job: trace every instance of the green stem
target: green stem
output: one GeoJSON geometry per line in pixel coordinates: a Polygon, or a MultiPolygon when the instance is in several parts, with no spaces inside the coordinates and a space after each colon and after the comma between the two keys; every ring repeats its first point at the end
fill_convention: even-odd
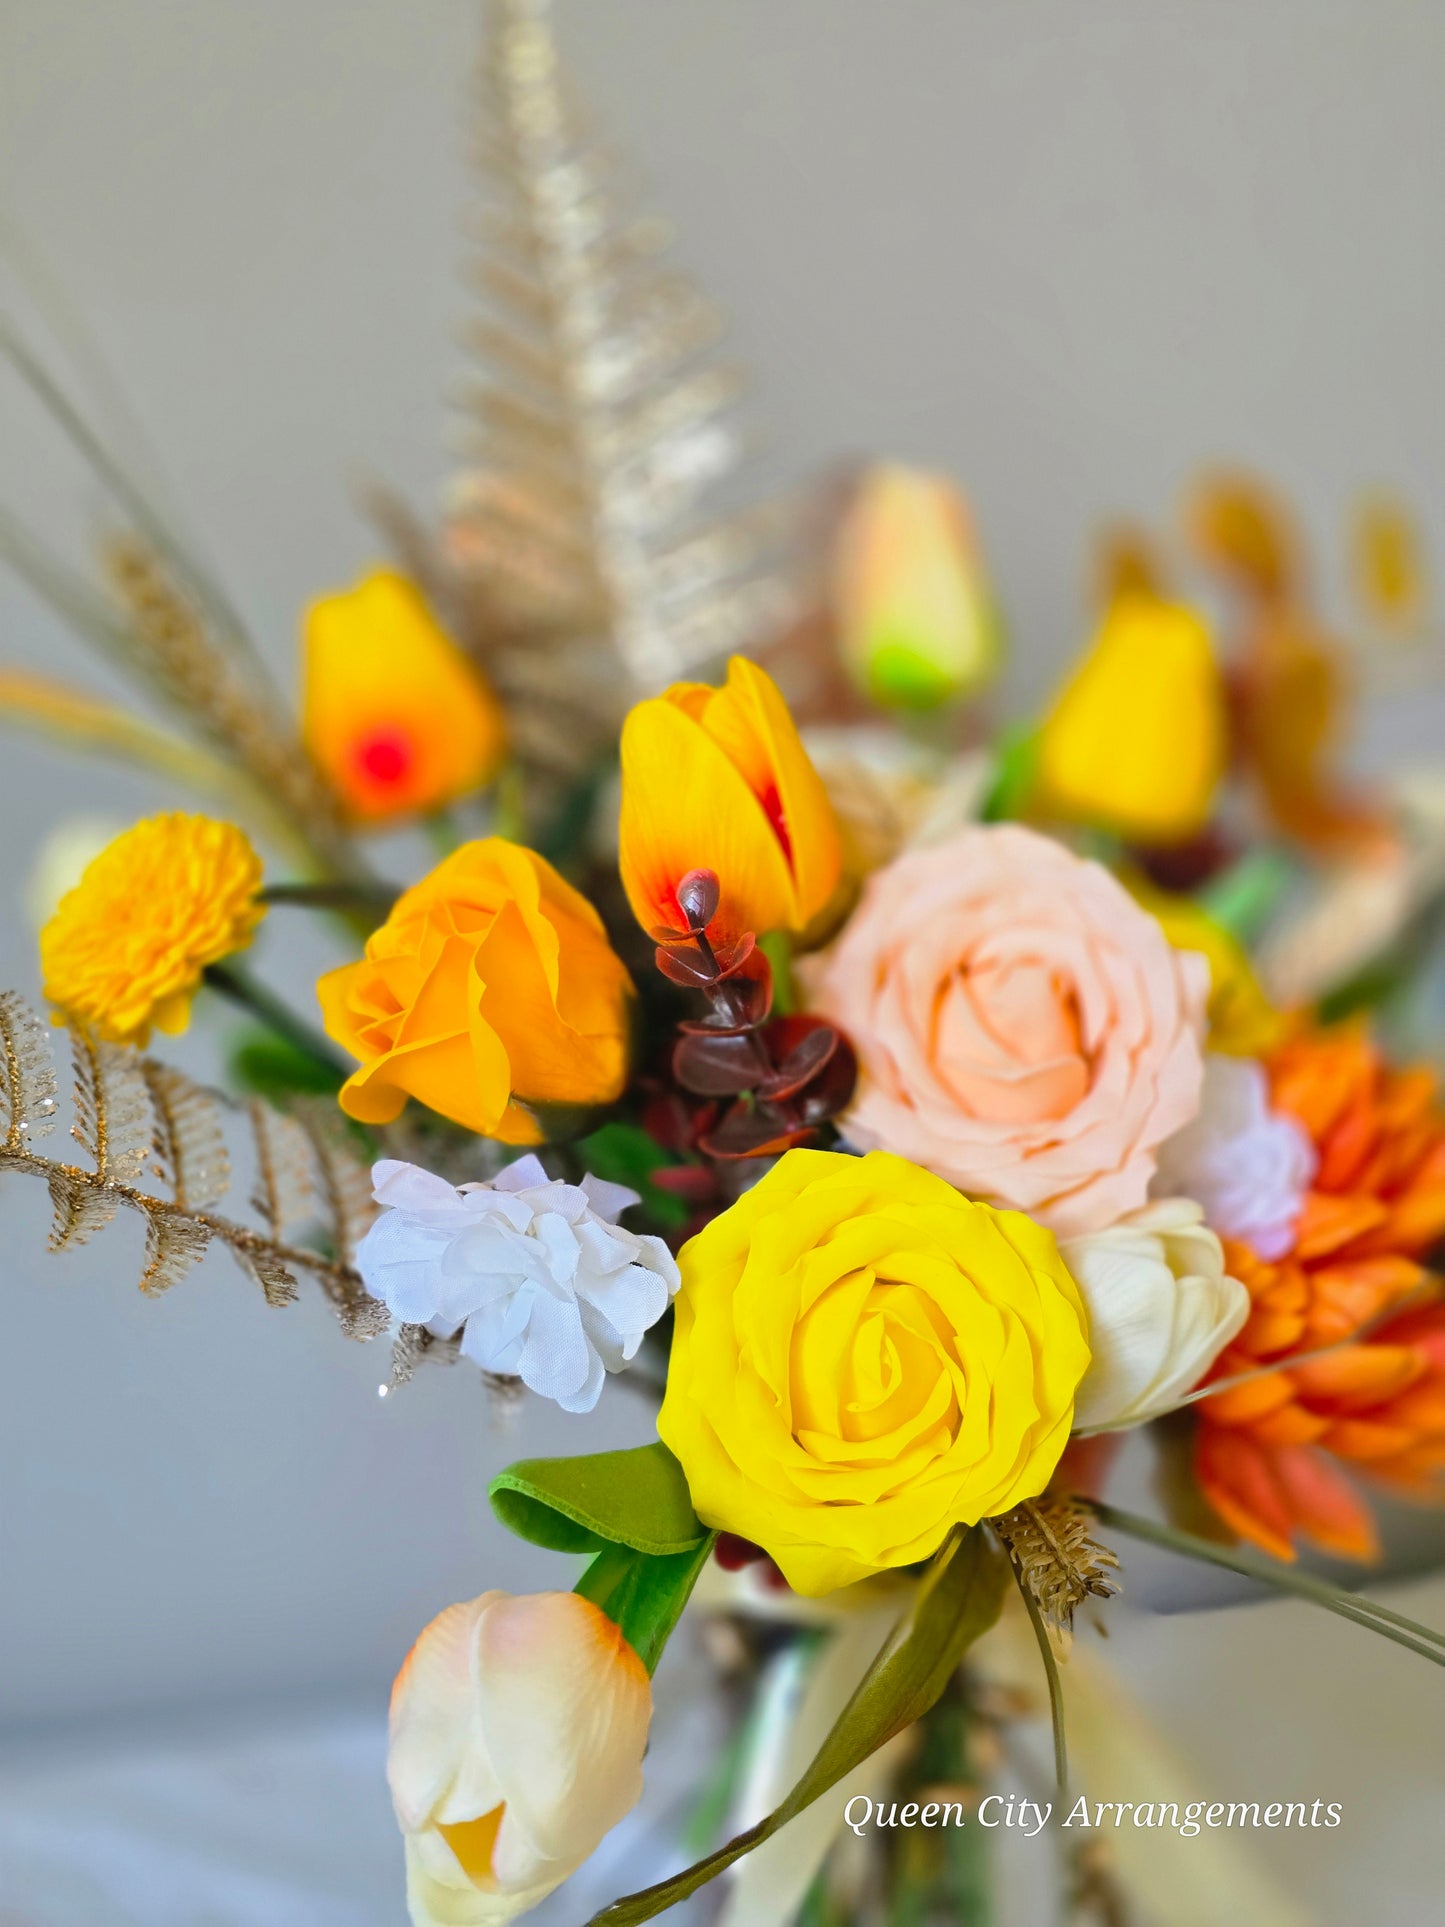
{"type": "Polygon", "coordinates": [[[1056,1658],[1038,1604],[1017,1563],[1010,1554],[1010,1566],[1033,1628],[1045,1674],[1049,1696],[1057,1786],[1061,1796],[1066,1792],[1068,1779],[1068,1766],[1065,1721],[1062,1688],[1056,1658]]]}
{"type": "Polygon", "coordinates": [[[1103,1523],[1127,1535],[1235,1573],[1310,1602],[1376,1632],[1436,1663],[1445,1667],[1445,1636],[1373,1601],[1359,1597],[1314,1576],[1298,1572],[1241,1549],[1225,1547],[1183,1531],[1122,1510],[1098,1499],[1083,1500],[1103,1523]]]}
{"type": "Polygon", "coordinates": [[[294,1048],[343,1079],[350,1074],[351,1067],[331,1046],[324,1035],[297,1016],[266,988],[232,965],[215,963],[204,968],[204,981],[212,989],[256,1018],[294,1048]]]}
{"type": "Polygon", "coordinates": [[[266,886],[260,894],[262,902],[272,906],[294,906],[358,912],[384,919],[396,901],[398,892],[386,885],[343,882],[283,882],[266,886]]]}

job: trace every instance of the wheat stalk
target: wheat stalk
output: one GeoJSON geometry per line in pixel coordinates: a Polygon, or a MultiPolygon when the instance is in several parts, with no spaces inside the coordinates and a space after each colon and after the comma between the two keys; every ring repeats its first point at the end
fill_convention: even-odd
{"type": "Polygon", "coordinates": [[[1046,1623],[1060,1633],[1070,1632],[1076,1610],[1090,1597],[1106,1598],[1118,1592],[1116,1555],[1093,1539],[1093,1515],[1075,1499],[1047,1495],[1027,1501],[989,1522],[1010,1557],[1016,1573],[1046,1623]]]}

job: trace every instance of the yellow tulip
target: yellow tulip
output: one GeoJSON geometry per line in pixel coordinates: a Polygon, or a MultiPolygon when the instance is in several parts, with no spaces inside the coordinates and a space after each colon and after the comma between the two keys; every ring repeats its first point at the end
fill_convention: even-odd
{"type": "Polygon", "coordinates": [[[643,927],[681,924],[676,887],[691,870],[710,869],[719,877],[722,897],[711,928],[716,936],[803,930],[831,899],[842,872],[838,826],[822,782],[807,755],[782,696],[766,672],[745,658],[733,657],[723,689],[683,683],[635,706],[625,721],[621,742],[620,868],[630,905],[643,927]]]}
{"type": "Polygon", "coordinates": [[[377,568],[351,589],[316,600],[305,613],[303,730],[306,747],[355,820],[373,822],[432,811],[484,786],[495,775],[505,750],[503,714],[490,688],[436,621],[419,590],[401,574],[377,568]]]}
{"type": "Polygon", "coordinates": [[[534,1107],[585,1107],[610,1102],[621,1093],[627,1070],[631,982],[593,907],[538,855],[501,838],[467,843],[398,900],[386,922],[367,942],[364,958],[323,976],[317,987],[327,1033],[362,1062],[339,1094],[343,1111],[362,1122],[385,1123],[397,1118],[409,1095],[465,1128],[508,1143],[537,1143],[543,1134],[534,1107]]]}
{"type": "Polygon", "coordinates": [[[1127,596],[1107,611],[1091,648],[1064,687],[1042,727],[1038,747],[1037,797],[1046,809],[1153,845],[1184,841],[1204,828],[1224,766],[1227,735],[1223,684],[1206,624],[1193,610],[1148,596],[1127,596]]]}
{"type": "Polygon", "coordinates": [[[833,567],[833,599],[843,660],[857,684],[873,700],[885,706],[932,708],[974,692],[994,676],[1000,656],[999,627],[966,503],[947,478],[887,463],[865,474],[846,512],[838,534],[833,567]]]}

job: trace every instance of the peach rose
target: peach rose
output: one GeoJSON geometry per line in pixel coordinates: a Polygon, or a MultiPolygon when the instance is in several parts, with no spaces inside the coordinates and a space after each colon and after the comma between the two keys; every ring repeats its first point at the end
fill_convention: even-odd
{"type": "Polygon", "coordinates": [[[800,966],[814,1007],[844,1028],[859,1052],[859,1091],[842,1127],[859,1148],[885,1147],[938,1173],[972,1196],[1026,1211],[1064,1237],[1102,1228],[1145,1202],[1158,1145],[1192,1118],[1199,1106],[1208,968],[1202,956],[1172,950],[1159,925],[1103,867],[1028,829],[1002,825],[969,827],[943,844],[905,854],[871,878],[855,913],[830,951],[800,966]]]}

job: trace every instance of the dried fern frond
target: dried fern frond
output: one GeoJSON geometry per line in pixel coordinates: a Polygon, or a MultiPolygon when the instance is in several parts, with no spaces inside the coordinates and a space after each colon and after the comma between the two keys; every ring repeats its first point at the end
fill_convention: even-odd
{"type": "Polygon", "coordinates": [[[5,1150],[17,1153],[27,1141],[45,1136],[53,1127],[57,1104],[57,1070],[48,1029],[15,992],[0,990],[0,1103],[4,1103],[5,1150]]]}
{"type": "Polygon", "coordinates": [[[777,620],[783,599],[774,568],[783,528],[776,510],[714,520],[705,506],[712,487],[738,463],[741,444],[729,417],[741,385],[737,372],[707,359],[722,331],[717,313],[690,282],[659,259],[669,242],[665,226],[624,212],[617,165],[593,135],[561,71],[545,0],[492,0],[490,33],[480,67],[476,151],[483,192],[479,253],[470,280],[484,305],[463,336],[483,371],[462,396],[460,439],[468,466],[448,487],[439,544],[393,501],[379,510],[405,562],[504,695],[519,757],[552,770],[578,766],[630,701],[744,646],[777,620]]]}
{"type": "Polygon", "coordinates": [[[1117,1556],[1093,1539],[1094,1516],[1075,1499],[1047,1495],[1024,1503],[989,1521],[1046,1624],[1063,1633],[1071,1630],[1075,1611],[1090,1597],[1106,1598],[1119,1592],[1117,1556]]]}
{"type": "Polygon", "coordinates": [[[45,1117],[55,1109],[55,1074],[46,1034],[24,1001],[12,992],[0,992],[0,1090],[9,1124],[0,1146],[0,1171],[35,1176],[46,1182],[55,1214],[50,1246],[57,1250],[79,1245],[127,1208],[145,1218],[146,1242],[140,1288],[159,1294],[180,1280],[213,1244],[223,1245],[274,1306],[293,1302],[301,1273],[317,1281],[335,1307],[344,1331],[356,1338],[376,1337],[388,1322],[385,1308],[372,1299],[350,1260],[363,1220],[359,1170],[346,1168],[344,1146],[327,1144],[324,1169],[317,1146],[324,1134],[256,1104],[248,1109],[265,1231],[216,1214],[212,1208],[228,1188],[231,1154],[224,1132],[228,1101],[165,1065],[72,1029],[76,1118],[71,1132],[91,1160],[89,1167],[42,1156],[32,1146],[27,1114],[45,1117]],[[151,1154],[169,1197],[145,1188],[140,1181],[151,1154]],[[303,1221],[319,1242],[298,1242],[289,1227],[303,1221]]]}
{"type": "Polygon", "coordinates": [[[73,1025],[70,1030],[74,1069],[74,1102],[76,1119],[70,1133],[94,1163],[97,1176],[106,1183],[132,1183],[140,1174],[152,1148],[153,1122],[149,1092],[137,1051],[101,1040],[73,1025]]]}
{"type": "Polygon", "coordinates": [[[113,538],[101,551],[102,572],[122,612],[137,667],[161,694],[281,814],[294,839],[312,850],[328,870],[354,871],[357,858],[344,832],[337,798],[302,747],[289,720],[238,668],[210,633],[203,614],[169,572],[164,557],[142,536],[130,534],[113,538]]]}
{"type": "Polygon", "coordinates": [[[222,1100],[172,1067],[153,1059],[144,1059],[141,1066],[152,1106],[156,1174],[170,1187],[173,1198],[183,1209],[205,1208],[217,1204],[229,1189],[231,1168],[222,1100]]]}

